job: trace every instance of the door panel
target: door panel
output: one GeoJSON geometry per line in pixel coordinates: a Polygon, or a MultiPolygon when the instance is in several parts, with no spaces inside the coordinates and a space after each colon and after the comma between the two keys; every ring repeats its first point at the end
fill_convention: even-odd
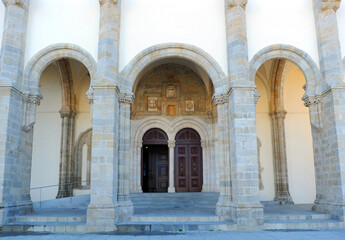
{"type": "Polygon", "coordinates": [[[195,144],[192,145],[186,144],[182,145],[176,145],[175,152],[175,184],[176,192],[200,192],[202,187],[202,157],[200,143],[199,145],[195,144]]]}

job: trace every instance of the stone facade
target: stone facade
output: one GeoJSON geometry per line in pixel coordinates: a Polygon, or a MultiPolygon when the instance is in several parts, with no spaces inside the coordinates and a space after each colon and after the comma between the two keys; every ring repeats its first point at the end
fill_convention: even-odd
{"type": "Polygon", "coordinates": [[[345,175],[344,118],[345,113],[344,62],[341,55],[336,14],[341,0],[313,0],[314,12],[320,62],[320,69],[306,53],[292,46],[276,45],[263,49],[249,62],[248,55],[246,17],[247,0],[225,0],[226,35],[228,72],[225,74],[217,62],[206,52],[194,46],[175,43],[159,44],[142,51],[120,72],[119,67],[119,52],[121,8],[121,0],[100,0],[99,50],[97,64],[87,52],[72,44],[61,44],[48,47],[40,52],[24,67],[24,56],[29,0],[3,0],[6,10],[5,22],[0,61],[0,123],[0,219],[2,224],[12,221],[14,216],[32,211],[30,192],[33,128],[35,122],[36,108],[42,98],[39,89],[39,83],[42,72],[51,62],[56,61],[62,73],[64,98],[60,113],[62,123],[60,165],[59,197],[71,196],[72,190],[67,183],[81,180],[80,159],[83,145],[87,143],[91,169],[88,173],[87,185],[90,189],[91,200],[87,212],[87,226],[96,231],[115,231],[117,223],[131,220],[134,210],[130,194],[143,192],[141,184],[143,136],[150,129],[159,128],[167,133],[169,154],[169,193],[175,192],[174,177],[175,136],[183,128],[192,128],[200,134],[203,163],[203,192],[220,192],[215,212],[221,219],[235,222],[239,230],[262,229],[264,222],[263,208],[258,194],[262,186],[259,143],[256,135],[256,114],[255,109],[258,98],[255,83],[255,74],[263,63],[269,60],[276,59],[271,86],[270,112],[272,124],[275,172],[275,201],[294,204],[289,192],[284,123],[286,112],[282,103],[282,71],[287,60],[295,63],[304,73],[306,80],[305,93],[303,100],[309,109],[313,141],[317,193],[314,209],[330,213],[335,218],[345,221],[345,175]],[[73,58],[84,64],[90,73],[91,85],[87,95],[91,107],[92,129],[82,134],[75,148],[74,129],[76,101],[70,67],[64,58],[73,58]]]}

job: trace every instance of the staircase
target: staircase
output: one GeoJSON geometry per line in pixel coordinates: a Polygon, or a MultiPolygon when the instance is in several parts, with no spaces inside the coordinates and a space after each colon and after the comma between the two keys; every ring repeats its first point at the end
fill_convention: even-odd
{"type": "Polygon", "coordinates": [[[273,205],[271,206],[266,206],[265,209],[264,225],[264,229],[269,230],[277,230],[316,229],[343,228],[345,228],[345,223],[333,218],[330,214],[315,212],[312,211],[312,205],[273,205]]]}
{"type": "Polygon", "coordinates": [[[216,204],[220,193],[140,193],[138,194],[131,194],[131,198],[134,206],[134,214],[132,217],[130,222],[122,222],[117,225],[119,231],[136,231],[171,232],[194,231],[227,231],[234,230],[238,227],[232,221],[222,221],[219,217],[215,215],[216,204]]]}

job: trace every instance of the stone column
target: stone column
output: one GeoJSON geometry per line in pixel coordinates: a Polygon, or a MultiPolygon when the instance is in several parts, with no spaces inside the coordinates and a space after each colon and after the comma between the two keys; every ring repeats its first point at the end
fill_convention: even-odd
{"type": "Polygon", "coordinates": [[[228,95],[221,95],[219,96],[214,96],[213,100],[215,105],[217,106],[218,116],[218,149],[216,150],[215,157],[219,161],[220,177],[220,196],[217,203],[216,210],[217,215],[223,218],[232,220],[230,216],[232,205],[231,189],[230,162],[229,155],[230,157],[229,146],[230,148],[229,137],[229,130],[228,119],[229,115],[228,100],[228,95]]]}
{"type": "Polygon", "coordinates": [[[258,166],[257,151],[256,124],[255,97],[255,83],[249,81],[248,53],[246,27],[246,16],[245,7],[248,0],[226,0],[226,25],[228,57],[228,74],[230,78],[229,105],[229,110],[227,113],[229,116],[229,127],[230,143],[232,206],[229,217],[237,223],[239,229],[255,229],[262,228],[263,224],[263,209],[260,203],[259,192],[258,166]]]}
{"type": "Polygon", "coordinates": [[[275,199],[273,200],[280,202],[280,204],[293,204],[293,201],[290,195],[289,191],[288,174],[286,153],[285,134],[285,127],[284,123],[287,112],[284,110],[279,110],[270,114],[272,122],[272,139],[273,143],[274,155],[275,165],[274,163],[275,171],[275,199]]]}
{"type": "Polygon", "coordinates": [[[136,188],[135,192],[140,193],[142,193],[143,192],[141,182],[141,167],[142,167],[141,163],[142,159],[141,160],[142,156],[143,141],[138,141],[136,145],[136,152],[134,162],[135,160],[135,178],[136,188]]]}
{"type": "Polygon", "coordinates": [[[169,153],[169,184],[168,191],[169,193],[173,193],[175,192],[174,181],[174,159],[175,161],[174,157],[175,145],[175,140],[170,140],[168,141],[169,153]]]}
{"type": "Polygon", "coordinates": [[[118,201],[118,170],[119,164],[118,160],[119,140],[119,102],[118,98],[119,92],[117,85],[118,73],[118,69],[120,21],[120,0],[100,0],[100,20],[97,74],[97,78],[93,83],[93,98],[92,123],[93,127],[92,142],[92,156],[91,167],[92,171],[91,182],[91,198],[87,213],[87,225],[92,226],[97,230],[114,230],[117,213],[118,201]]]}
{"type": "Polygon", "coordinates": [[[32,97],[36,97],[28,93],[23,94],[22,81],[24,66],[24,59],[28,12],[29,0],[3,0],[6,9],[0,59],[0,126],[0,210],[0,225],[10,221],[13,216],[31,211],[32,205],[30,198],[31,154],[32,145],[29,140],[33,133],[33,128],[34,122],[29,122],[29,125],[22,125],[33,119],[26,119],[26,114],[30,115],[32,109],[35,109],[36,105],[31,103],[32,97]]]}
{"type": "Polygon", "coordinates": [[[314,0],[314,11],[319,53],[320,67],[323,84],[321,87],[321,96],[309,96],[308,99],[319,98],[320,103],[315,102],[309,106],[315,109],[317,105],[322,107],[316,111],[310,111],[316,171],[317,194],[314,209],[331,213],[334,217],[338,217],[345,222],[345,117],[345,96],[344,71],[342,63],[336,14],[337,9],[340,7],[340,0],[314,0]],[[320,115],[320,121],[315,121],[312,115],[320,115]],[[318,169],[322,165],[322,172],[318,169]]]}
{"type": "Polygon", "coordinates": [[[118,221],[129,221],[134,212],[134,208],[129,195],[129,187],[130,161],[129,161],[131,153],[130,144],[130,107],[133,101],[133,95],[120,94],[120,118],[119,125],[120,123],[119,138],[119,167],[118,165],[119,172],[118,179],[119,183],[118,196],[118,209],[116,219],[118,221]]]}
{"type": "Polygon", "coordinates": [[[202,192],[210,192],[210,188],[211,178],[212,173],[211,173],[214,169],[214,167],[210,167],[209,160],[209,147],[207,141],[201,141],[202,154],[203,166],[203,177],[204,175],[203,181],[202,192]]]}
{"type": "Polygon", "coordinates": [[[74,121],[76,113],[67,106],[63,106],[60,112],[61,120],[62,118],[61,137],[60,162],[59,190],[56,198],[61,198],[68,197],[72,196],[73,184],[72,186],[71,182],[72,152],[74,140],[74,121]]]}

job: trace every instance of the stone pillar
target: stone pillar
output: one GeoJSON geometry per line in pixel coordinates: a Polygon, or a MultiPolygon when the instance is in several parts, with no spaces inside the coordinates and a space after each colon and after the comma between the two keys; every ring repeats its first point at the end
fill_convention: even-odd
{"type": "Polygon", "coordinates": [[[214,167],[211,167],[209,163],[209,146],[207,141],[201,141],[202,154],[203,166],[203,181],[202,192],[210,192],[210,188],[212,171],[214,170],[214,167]]]}
{"type": "Polygon", "coordinates": [[[246,27],[246,16],[245,7],[248,0],[225,0],[226,18],[226,24],[228,59],[228,73],[230,78],[229,105],[229,111],[225,112],[229,115],[229,128],[230,144],[232,207],[228,216],[237,223],[239,229],[258,229],[263,227],[263,209],[260,203],[259,192],[259,188],[256,129],[255,93],[255,83],[249,81],[248,53],[246,27]]]}
{"type": "Polygon", "coordinates": [[[306,103],[318,98],[321,103],[315,102],[309,105],[312,128],[316,172],[317,194],[314,209],[331,213],[334,217],[338,217],[345,222],[345,148],[343,147],[345,143],[345,95],[344,72],[341,55],[336,14],[337,9],[340,7],[340,0],[314,0],[314,12],[319,51],[320,67],[323,84],[321,87],[321,96],[310,96],[305,99],[306,103]],[[315,121],[314,117],[320,115],[320,120],[315,121]],[[322,166],[322,171],[319,170],[320,166],[322,166]]]}
{"type": "Polygon", "coordinates": [[[76,113],[67,106],[63,106],[60,112],[61,120],[62,118],[61,137],[60,162],[59,190],[56,198],[61,198],[68,197],[72,196],[73,186],[71,183],[71,179],[72,155],[74,140],[74,121],[76,113]]]}
{"type": "Polygon", "coordinates": [[[96,230],[114,230],[117,213],[118,201],[118,171],[119,163],[118,159],[119,155],[119,131],[119,91],[117,86],[118,72],[119,43],[120,23],[120,0],[100,0],[100,20],[97,74],[97,78],[93,83],[93,96],[92,123],[93,127],[92,142],[92,155],[91,168],[92,172],[91,181],[91,198],[87,213],[87,225],[94,226],[96,230]]]}
{"type": "Polygon", "coordinates": [[[280,202],[280,204],[293,204],[293,201],[290,195],[289,190],[288,176],[287,161],[286,153],[285,132],[285,127],[284,123],[287,112],[284,110],[279,110],[270,114],[272,122],[272,137],[274,153],[274,157],[275,163],[274,162],[275,172],[275,199],[273,200],[280,202]]]}
{"type": "Polygon", "coordinates": [[[175,192],[174,181],[174,158],[175,144],[175,140],[170,140],[168,141],[169,153],[169,184],[168,191],[169,193],[173,193],[175,192]]]}
{"type": "Polygon", "coordinates": [[[118,196],[118,209],[116,219],[118,221],[129,221],[134,212],[134,208],[129,195],[130,162],[129,160],[131,155],[130,142],[130,107],[133,101],[133,95],[120,94],[120,119],[119,123],[120,127],[119,134],[119,167],[118,165],[119,172],[118,179],[119,183],[118,196]]]}
{"type": "Polygon", "coordinates": [[[216,214],[221,217],[230,220],[232,220],[230,216],[232,204],[231,190],[230,161],[229,157],[230,155],[229,149],[230,145],[229,140],[229,124],[228,116],[229,118],[228,99],[228,95],[214,96],[213,100],[217,107],[218,115],[218,148],[216,151],[215,158],[219,159],[220,179],[220,196],[217,203],[216,208],[216,214]]]}
{"type": "Polygon", "coordinates": [[[32,144],[29,140],[33,133],[33,128],[34,122],[29,121],[35,120],[26,117],[32,116],[31,112],[36,107],[34,98],[40,94],[33,95],[26,93],[24,94],[21,84],[24,70],[24,59],[28,12],[29,0],[2,0],[6,8],[0,59],[0,126],[1,124],[0,132],[0,225],[10,221],[13,216],[31,211],[32,205],[30,198],[31,154],[32,144]],[[24,124],[29,123],[29,126],[24,124]]]}
{"type": "Polygon", "coordinates": [[[138,141],[135,148],[136,149],[135,160],[134,158],[135,166],[135,181],[136,185],[135,192],[140,193],[142,193],[143,192],[141,182],[141,178],[142,158],[141,160],[142,156],[143,141],[138,141]]]}

